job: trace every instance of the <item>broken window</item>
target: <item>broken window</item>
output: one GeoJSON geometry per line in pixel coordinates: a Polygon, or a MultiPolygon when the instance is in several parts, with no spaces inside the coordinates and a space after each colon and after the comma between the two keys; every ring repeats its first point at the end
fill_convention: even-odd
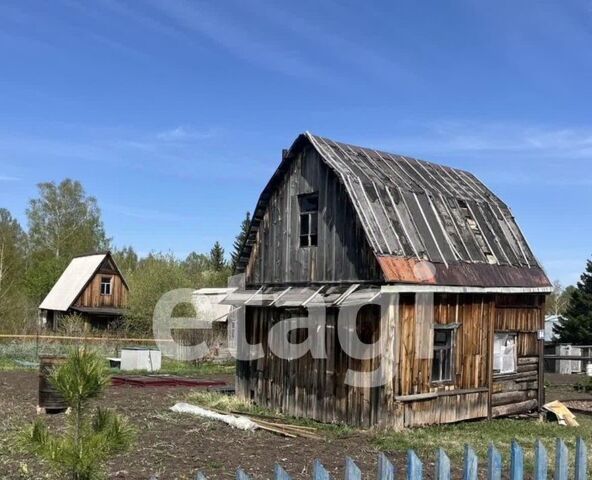
{"type": "Polygon", "coordinates": [[[507,374],[516,372],[517,364],[517,350],[516,348],[517,334],[513,333],[496,333],[494,339],[494,349],[493,372],[499,374],[507,374]]]}
{"type": "Polygon", "coordinates": [[[432,369],[432,382],[447,382],[452,380],[453,360],[453,340],[454,330],[450,328],[442,328],[434,327],[434,334],[433,358],[432,369]]]}
{"type": "Polygon", "coordinates": [[[300,219],[300,246],[302,247],[317,246],[318,221],[318,193],[311,193],[313,194],[299,195],[300,219]]]}
{"type": "Polygon", "coordinates": [[[112,278],[110,277],[102,277],[101,280],[100,290],[100,294],[106,296],[111,294],[112,278]]]}
{"type": "Polygon", "coordinates": [[[460,199],[458,202],[461,212],[465,219],[467,225],[473,233],[476,240],[487,260],[488,264],[496,264],[497,260],[490,248],[478,223],[474,217],[472,212],[468,204],[465,200],[460,199]]]}

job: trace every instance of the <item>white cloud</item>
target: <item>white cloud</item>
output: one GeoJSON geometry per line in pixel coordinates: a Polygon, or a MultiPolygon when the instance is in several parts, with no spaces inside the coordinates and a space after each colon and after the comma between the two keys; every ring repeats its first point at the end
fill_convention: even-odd
{"type": "Polygon", "coordinates": [[[17,177],[4,175],[0,175],[0,181],[7,182],[20,181],[21,179],[17,177]]]}
{"type": "Polygon", "coordinates": [[[182,30],[196,33],[220,46],[232,54],[244,60],[290,76],[313,79],[319,82],[330,84],[332,80],[328,70],[321,64],[314,64],[305,56],[291,49],[282,47],[271,39],[263,37],[259,34],[255,35],[249,27],[232,21],[227,14],[222,15],[214,12],[207,4],[200,4],[178,0],[152,0],[152,4],[166,17],[182,30]]]}
{"type": "Polygon", "coordinates": [[[399,135],[389,138],[361,139],[359,143],[380,149],[466,168],[477,173],[489,182],[512,185],[533,185],[553,187],[592,187],[592,173],[587,166],[592,159],[592,126],[547,126],[519,124],[515,122],[442,121],[432,123],[399,125],[399,135]]]}
{"type": "Polygon", "coordinates": [[[160,132],[156,135],[157,139],[164,141],[173,141],[184,142],[191,141],[208,139],[217,135],[217,131],[213,129],[203,131],[183,126],[176,126],[178,127],[160,132]]]}
{"type": "Polygon", "coordinates": [[[518,153],[523,152],[536,152],[546,154],[559,152],[566,156],[575,157],[587,157],[592,156],[592,127],[573,127],[563,128],[535,126],[527,126],[511,123],[454,122],[442,122],[428,125],[426,131],[428,143],[433,149],[442,147],[454,151],[488,151],[492,152],[507,151],[518,153]]]}

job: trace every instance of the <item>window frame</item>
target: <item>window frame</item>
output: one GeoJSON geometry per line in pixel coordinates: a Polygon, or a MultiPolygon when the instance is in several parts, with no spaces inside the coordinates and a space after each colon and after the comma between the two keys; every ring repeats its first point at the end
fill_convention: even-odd
{"type": "MultiPolygon", "coordinates": [[[[437,386],[455,384],[455,365],[456,343],[456,333],[458,326],[457,324],[439,324],[433,326],[432,364],[430,370],[430,383],[437,386]],[[434,379],[434,365],[436,358],[436,351],[440,352],[444,351],[448,352],[450,365],[449,370],[449,378],[444,378],[434,379]],[[449,345],[443,346],[436,346],[436,335],[439,331],[450,335],[449,345]]],[[[443,370],[441,366],[439,370],[443,370]]]]}
{"type": "Polygon", "coordinates": [[[298,195],[299,215],[299,222],[298,226],[299,230],[299,247],[302,248],[318,247],[319,201],[319,196],[318,192],[312,192],[298,195]],[[306,202],[310,202],[312,200],[314,202],[314,206],[305,205],[306,202]],[[305,224],[306,228],[302,229],[305,224]]]}
{"type": "MultiPolygon", "coordinates": [[[[495,331],[493,341],[493,349],[492,354],[493,358],[492,367],[492,374],[497,377],[503,376],[514,375],[518,373],[518,332],[510,331],[509,332],[503,331],[495,331]],[[495,347],[497,338],[499,336],[514,337],[514,369],[511,371],[502,371],[502,369],[496,370],[495,366],[496,362],[496,351],[495,347]]],[[[502,368],[503,366],[503,357],[502,359],[502,368]]]]}
{"type": "Polygon", "coordinates": [[[101,276],[100,289],[100,295],[103,296],[111,296],[112,294],[113,281],[113,277],[111,276],[101,276]],[[105,292],[104,286],[105,286],[108,285],[108,292],[105,292]],[[105,279],[108,279],[108,282],[105,281],[105,279]]]}

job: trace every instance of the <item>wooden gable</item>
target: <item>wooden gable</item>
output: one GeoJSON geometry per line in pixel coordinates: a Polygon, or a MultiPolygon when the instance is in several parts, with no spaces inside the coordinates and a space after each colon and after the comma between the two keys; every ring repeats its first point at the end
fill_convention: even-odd
{"type": "Polygon", "coordinates": [[[313,148],[304,148],[292,163],[271,195],[261,221],[246,270],[246,283],[250,285],[277,285],[320,282],[365,281],[381,281],[382,277],[376,258],[368,243],[362,226],[347,193],[335,174],[320,158],[313,148]],[[315,246],[300,246],[300,210],[299,199],[304,195],[318,193],[318,232],[315,246]]]}
{"type": "Polygon", "coordinates": [[[97,308],[109,308],[122,309],[127,307],[128,297],[128,286],[109,254],[103,261],[91,279],[82,291],[72,306],[74,307],[97,308]],[[101,294],[101,284],[103,280],[109,278],[111,281],[111,293],[108,295],[101,294]]]}

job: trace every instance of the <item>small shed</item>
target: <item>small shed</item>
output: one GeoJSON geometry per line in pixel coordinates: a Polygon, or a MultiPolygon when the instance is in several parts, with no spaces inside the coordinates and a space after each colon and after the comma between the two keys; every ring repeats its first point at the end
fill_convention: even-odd
{"type": "Polygon", "coordinates": [[[55,329],[59,327],[61,319],[67,314],[76,313],[82,316],[91,327],[101,329],[115,326],[117,322],[125,313],[127,306],[129,289],[126,281],[117,266],[110,252],[104,252],[75,257],[67,267],[39,306],[39,312],[42,325],[48,328],[55,329]]]}
{"type": "MultiPolygon", "coordinates": [[[[236,384],[238,396],[291,415],[364,426],[381,425],[393,427],[416,426],[532,412],[541,407],[544,395],[542,365],[545,298],[552,286],[507,205],[471,173],[404,156],[334,141],[305,132],[283,153],[281,163],[260,195],[236,270],[245,275],[245,289],[231,294],[226,301],[240,306],[244,317],[239,323],[239,347],[258,352],[253,358],[238,358],[236,384]],[[273,326],[284,320],[308,317],[312,306],[324,305],[326,315],[318,327],[324,334],[325,357],[309,352],[301,356],[285,358],[275,354],[273,326]],[[350,302],[361,304],[356,317],[356,333],[367,350],[363,359],[349,357],[340,338],[340,314],[350,302]],[[381,371],[385,380],[379,385],[349,381],[362,373],[381,371]],[[386,341],[387,349],[379,357],[372,350],[379,339],[386,341]],[[378,301],[387,308],[375,308],[378,301]]],[[[289,333],[291,344],[306,343],[311,332],[301,328],[289,333]]]]}
{"type": "Polygon", "coordinates": [[[193,292],[192,297],[192,303],[196,312],[198,319],[204,321],[208,322],[212,332],[212,349],[216,357],[229,357],[235,354],[236,350],[236,316],[231,313],[231,307],[222,302],[228,295],[236,290],[236,288],[201,288],[193,292]]]}

